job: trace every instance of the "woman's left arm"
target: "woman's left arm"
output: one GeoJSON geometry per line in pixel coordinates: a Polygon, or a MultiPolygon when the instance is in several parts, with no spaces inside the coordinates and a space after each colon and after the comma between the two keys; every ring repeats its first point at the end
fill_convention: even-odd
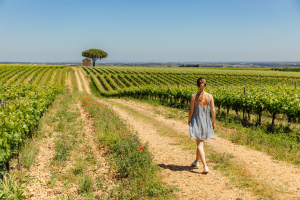
{"type": "Polygon", "coordinates": [[[215,118],[216,118],[215,111],[214,100],[212,95],[211,94],[210,104],[210,108],[213,121],[212,123],[213,129],[213,131],[216,127],[215,118]]]}
{"type": "Polygon", "coordinates": [[[191,99],[190,103],[191,101],[190,107],[188,121],[188,125],[190,125],[190,122],[192,117],[194,113],[194,109],[195,99],[194,93],[193,95],[192,93],[191,99]]]}

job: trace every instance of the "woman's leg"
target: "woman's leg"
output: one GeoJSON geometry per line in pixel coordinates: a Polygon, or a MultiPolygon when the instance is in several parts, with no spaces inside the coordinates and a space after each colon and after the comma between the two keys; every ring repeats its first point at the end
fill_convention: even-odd
{"type": "Polygon", "coordinates": [[[201,159],[201,161],[204,167],[207,166],[206,163],[205,159],[204,144],[204,140],[196,140],[197,145],[196,158],[196,162],[200,161],[198,160],[201,159]]]}

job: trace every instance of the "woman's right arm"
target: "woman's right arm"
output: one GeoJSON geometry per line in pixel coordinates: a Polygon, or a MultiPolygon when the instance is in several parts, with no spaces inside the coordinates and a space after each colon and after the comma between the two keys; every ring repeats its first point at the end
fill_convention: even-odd
{"type": "Polygon", "coordinates": [[[190,125],[190,122],[192,117],[194,113],[194,111],[195,97],[193,93],[191,96],[191,101],[189,102],[191,102],[190,106],[189,115],[188,121],[188,125],[190,125]]]}
{"type": "Polygon", "coordinates": [[[215,113],[215,109],[213,97],[211,94],[210,104],[210,108],[213,121],[212,124],[213,122],[212,127],[213,125],[213,130],[214,130],[216,126],[215,121],[215,117],[216,117],[215,113]]]}

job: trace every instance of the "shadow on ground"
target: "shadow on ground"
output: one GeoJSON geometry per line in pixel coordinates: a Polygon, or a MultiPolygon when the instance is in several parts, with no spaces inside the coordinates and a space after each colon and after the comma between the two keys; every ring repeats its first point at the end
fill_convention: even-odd
{"type": "Polygon", "coordinates": [[[195,171],[193,170],[197,169],[199,169],[191,166],[184,166],[172,165],[158,164],[158,166],[162,168],[167,169],[174,171],[188,171],[192,173],[202,174],[206,175],[206,173],[195,171]]]}

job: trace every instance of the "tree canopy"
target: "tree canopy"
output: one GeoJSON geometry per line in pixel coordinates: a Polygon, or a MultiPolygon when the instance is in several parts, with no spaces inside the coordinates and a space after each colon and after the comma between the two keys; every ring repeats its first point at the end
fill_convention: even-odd
{"type": "Polygon", "coordinates": [[[82,56],[89,58],[93,60],[93,66],[95,66],[95,62],[97,59],[101,59],[100,60],[107,57],[109,55],[106,52],[99,49],[90,49],[82,52],[82,56]]]}

